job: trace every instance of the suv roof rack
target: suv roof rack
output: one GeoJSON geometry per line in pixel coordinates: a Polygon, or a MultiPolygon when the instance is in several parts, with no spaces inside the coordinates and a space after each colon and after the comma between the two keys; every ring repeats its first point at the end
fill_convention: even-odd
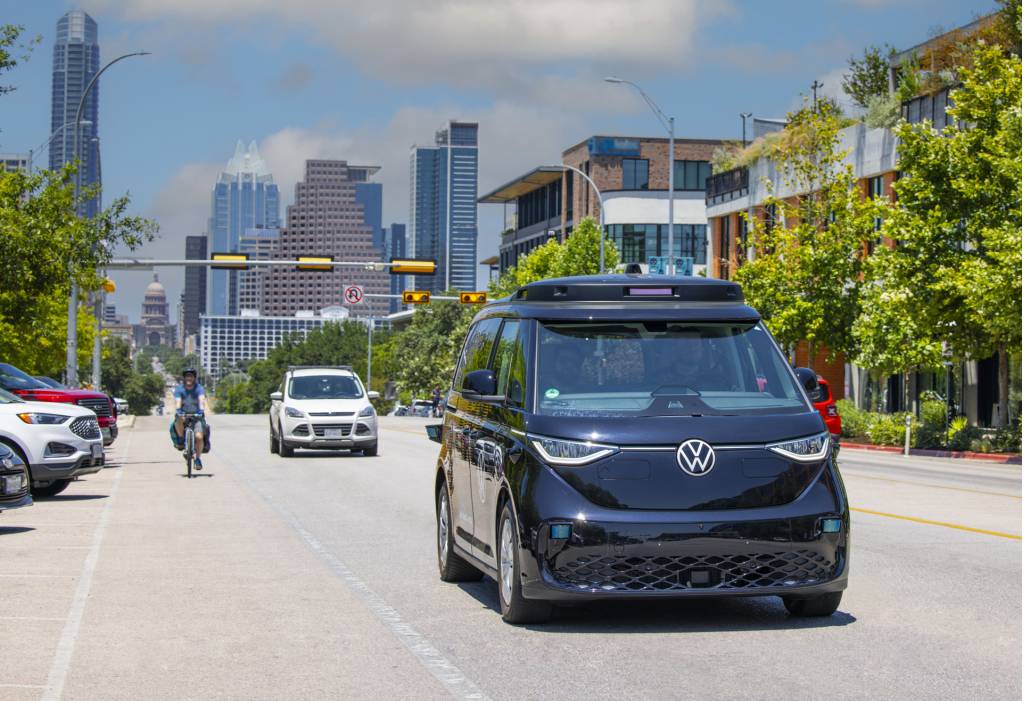
{"type": "Polygon", "coordinates": [[[737,283],[713,278],[655,275],[610,274],[606,275],[583,276],[541,280],[520,287],[510,298],[514,301],[543,302],[641,302],[664,301],[689,302],[720,302],[743,303],[743,292],[737,283]]]}
{"type": "Polygon", "coordinates": [[[352,371],[352,367],[349,365],[289,365],[286,370],[288,371],[310,369],[331,369],[352,371]]]}

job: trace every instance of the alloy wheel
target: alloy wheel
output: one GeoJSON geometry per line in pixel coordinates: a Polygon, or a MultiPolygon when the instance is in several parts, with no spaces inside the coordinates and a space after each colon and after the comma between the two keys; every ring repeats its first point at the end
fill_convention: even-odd
{"type": "Polygon", "coordinates": [[[448,502],[448,498],[446,493],[442,492],[439,502],[438,533],[438,552],[442,567],[447,563],[448,552],[449,519],[448,502]]]}
{"type": "Polygon", "coordinates": [[[514,555],[512,524],[507,518],[502,522],[500,552],[500,587],[502,598],[506,603],[511,602],[512,598],[514,567],[513,559],[514,555]]]}

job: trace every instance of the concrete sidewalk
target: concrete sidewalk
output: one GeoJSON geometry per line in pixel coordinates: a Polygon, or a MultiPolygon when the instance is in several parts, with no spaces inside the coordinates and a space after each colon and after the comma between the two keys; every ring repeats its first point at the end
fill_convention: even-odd
{"type": "MultiPolygon", "coordinates": [[[[168,444],[166,417],[141,417],[114,444],[109,468],[72,485],[61,496],[0,517],[0,575],[5,603],[0,621],[7,641],[17,643],[17,662],[0,669],[0,698],[165,699],[198,698],[356,698],[404,696],[413,685],[419,698],[446,698],[445,689],[434,679],[251,489],[241,482],[215,452],[208,455],[201,478],[184,479],[182,459],[168,444]]],[[[282,480],[293,478],[282,468],[282,480]]]]}

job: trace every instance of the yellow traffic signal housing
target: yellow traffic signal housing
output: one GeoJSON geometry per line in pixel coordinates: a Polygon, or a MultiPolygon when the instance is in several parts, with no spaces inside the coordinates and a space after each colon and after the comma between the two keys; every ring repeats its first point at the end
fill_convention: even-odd
{"type": "Polygon", "coordinates": [[[114,281],[108,278],[101,283],[101,287],[106,293],[110,294],[116,292],[116,285],[114,281]]]}
{"type": "Polygon", "coordinates": [[[240,253],[219,253],[215,252],[211,254],[211,261],[224,261],[224,263],[209,266],[214,269],[245,270],[250,269],[245,263],[248,259],[248,254],[240,253]]]}
{"type": "Polygon", "coordinates": [[[312,271],[330,271],[333,266],[324,264],[333,262],[333,257],[315,256],[297,256],[299,263],[296,267],[297,270],[312,271]]]}
{"type": "Polygon", "coordinates": [[[433,260],[407,259],[398,259],[392,258],[390,262],[389,272],[392,274],[404,274],[433,275],[436,273],[437,263],[433,260]]]}
{"type": "Polygon", "coordinates": [[[487,304],[487,292],[460,292],[460,303],[465,304],[487,304]]]}
{"type": "Polygon", "coordinates": [[[402,300],[404,304],[425,304],[430,303],[430,291],[404,291],[402,294],[402,300]]]}

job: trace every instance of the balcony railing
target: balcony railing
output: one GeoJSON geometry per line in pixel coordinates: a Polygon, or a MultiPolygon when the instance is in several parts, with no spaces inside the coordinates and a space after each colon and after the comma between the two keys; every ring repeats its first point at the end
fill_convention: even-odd
{"type": "Polygon", "coordinates": [[[706,182],[706,203],[709,205],[723,202],[746,193],[749,185],[749,169],[745,167],[739,167],[710,176],[706,182]]]}

